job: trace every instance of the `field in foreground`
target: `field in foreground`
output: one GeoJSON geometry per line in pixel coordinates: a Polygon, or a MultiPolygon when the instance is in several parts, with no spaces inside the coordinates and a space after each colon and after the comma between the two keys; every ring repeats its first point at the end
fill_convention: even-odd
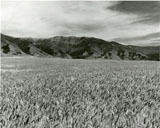
{"type": "Polygon", "coordinates": [[[160,63],[151,61],[125,61],[103,60],[75,60],[55,59],[33,58],[2,58],[0,96],[0,127],[13,128],[160,128],[160,122],[160,63]]]}

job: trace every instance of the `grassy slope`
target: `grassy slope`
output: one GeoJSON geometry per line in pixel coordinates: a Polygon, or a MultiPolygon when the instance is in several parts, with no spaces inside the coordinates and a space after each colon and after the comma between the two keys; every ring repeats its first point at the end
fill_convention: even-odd
{"type": "Polygon", "coordinates": [[[2,72],[2,82],[0,92],[1,97],[0,106],[0,118],[1,122],[0,125],[5,127],[28,128],[36,127],[38,128],[51,127],[64,128],[68,127],[83,128],[98,128],[96,127],[105,128],[141,128],[154,126],[152,128],[160,127],[160,83],[159,76],[160,72],[159,67],[159,62],[147,61],[124,61],[102,60],[77,60],[55,59],[33,58],[2,58],[2,69],[16,69],[20,70],[29,69],[33,71],[9,72],[2,72]]]}

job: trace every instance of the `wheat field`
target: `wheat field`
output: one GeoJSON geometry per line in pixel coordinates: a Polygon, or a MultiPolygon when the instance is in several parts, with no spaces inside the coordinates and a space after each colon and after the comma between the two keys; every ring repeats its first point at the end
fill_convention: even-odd
{"type": "Polygon", "coordinates": [[[127,61],[105,60],[81,60],[50,58],[33,58],[30,57],[26,58],[1,58],[1,75],[0,98],[0,127],[3,128],[160,128],[160,63],[155,61],[127,61]]]}

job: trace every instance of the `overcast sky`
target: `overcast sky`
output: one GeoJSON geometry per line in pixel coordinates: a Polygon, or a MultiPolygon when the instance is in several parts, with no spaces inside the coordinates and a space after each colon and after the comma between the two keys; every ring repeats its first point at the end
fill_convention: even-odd
{"type": "Polygon", "coordinates": [[[160,2],[156,1],[151,2],[147,1],[140,2],[128,1],[130,2],[125,1],[119,2],[115,1],[109,2],[98,2],[94,1],[82,2],[75,1],[70,2],[42,1],[34,1],[36,2],[28,1],[23,1],[12,2],[2,1],[1,6],[2,15],[1,16],[1,23],[2,33],[14,36],[46,38],[56,36],[85,36],[101,38],[107,40],[114,40],[126,44],[134,44],[138,45],[150,43],[160,43],[160,2]]]}

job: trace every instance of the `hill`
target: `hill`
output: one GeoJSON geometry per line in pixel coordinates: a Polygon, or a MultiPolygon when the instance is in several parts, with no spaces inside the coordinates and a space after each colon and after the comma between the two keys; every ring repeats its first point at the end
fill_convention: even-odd
{"type": "Polygon", "coordinates": [[[23,56],[28,55],[42,57],[58,57],[63,58],[84,59],[107,59],[128,60],[159,60],[159,53],[160,46],[156,47],[148,46],[149,47],[132,46],[128,46],[115,42],[110,42],[100,39],[92,37],[74,37],[72,36],[68,37],[58,36],[50,38],[45,39],[31,38],[20,38],[9,36],[2,34],[1,35],[1,56],[23,56]]]}

